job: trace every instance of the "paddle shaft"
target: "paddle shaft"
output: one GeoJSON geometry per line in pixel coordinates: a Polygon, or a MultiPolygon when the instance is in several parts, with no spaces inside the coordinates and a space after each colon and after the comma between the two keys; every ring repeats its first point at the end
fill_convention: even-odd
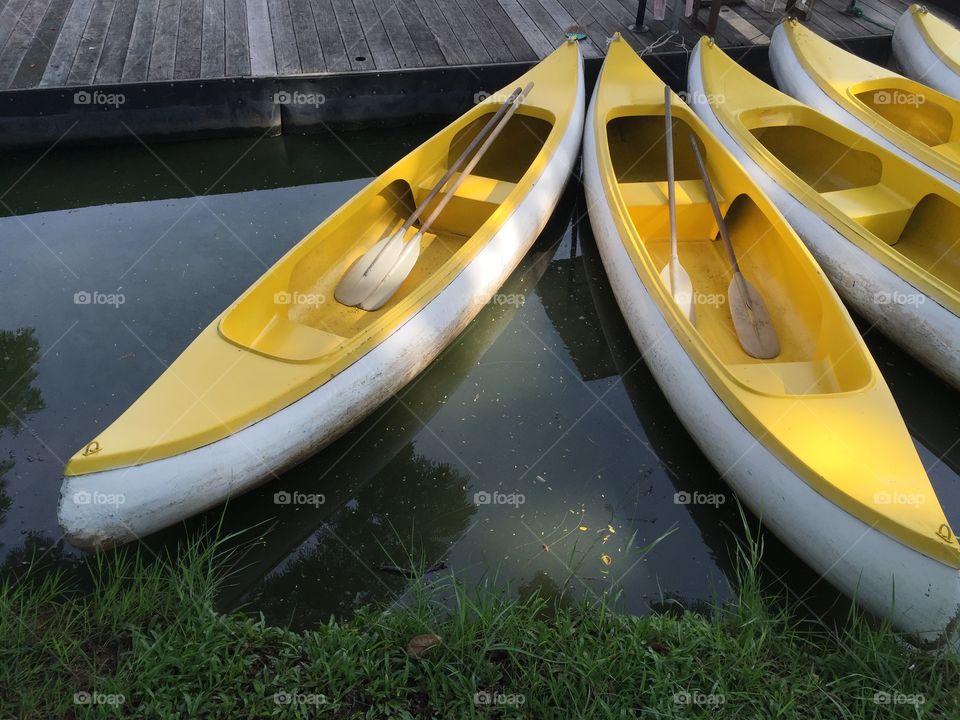
{"type": "MultiPolygon", "coordinates": [[[[493,115],[430,191],[424,200],[416,207],[414,211],[407,219],[397,234],[402,242],[405,235],[429,204],[453,175],[459,170],[462,165],[504,115],[522,91],[521,88],[517,88],[493,115]]],[[[364,278],[370,270],[384,253],[388,246],[384,245],[370,262],[363,274],[364,278]]]]}
{"type": "Polygon", "coordinates": [[[426,197],[418,206],[404,224],[400,231],[401,237],[409,229],[452,176],[459,170],[461,166],[479,145],[487,134],[500,120],[523,90],[518,86],[487,122],[470,143],[431,190],[426,197]]]}
{"type": "Polygon", "coordinates": [[[421,225],[418,235],[425,233],[453,197],[456,191],[469,175],[492,144],[535,84],[531,81],[513,100],[495,128],[491,131],[468,164],[461,172],[457,179],[450,188],[445,191],[443,196],[428,218],[421,225]]]}
{"type": "Polygon", "coordinates": [[[677,241],[674,154],[673,141],[671,89],[665,85],[664,90],[666,155],[668,186],[668,199],[670,242],[670,270],[671,292],[675,292],[678,284],[677,270],[679,263],[677,241]]]}
{"type": "Polygon", "coordinates": [[[749,294],[746,289],[743,278],[728,232],[725,220],[723,216],[711,181],[697,141],[695,136],[691,135],[690,140],[701,175],[703,179],[707,196],[719,228],[719,232],[726,248],[733,267],[734,277],[736,278],[745,302],[748,308],[752,309],[749,294]]]}

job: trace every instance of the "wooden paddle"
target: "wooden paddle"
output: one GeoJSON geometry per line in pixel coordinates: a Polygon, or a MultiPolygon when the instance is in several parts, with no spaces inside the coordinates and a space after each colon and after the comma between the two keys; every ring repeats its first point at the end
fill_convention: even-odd
{"type": "Polygon", "coordinates": [[[670,260],[660,273],[661,279],[669,289],[674,300],[691,323],[695,322],[695,310],[693,302],[693,290],[690,276],[680,263],[678,256],[675,189],[671,92],[670,86],[664,86],[664,97],[666,132],[665,136],[666,144],[670,241],[670,260]]]}
{"type": "Polygon", "coordinates": [[[514,99],[496,126],[489,134],[450,188],[446,190],[430,215],[421,225],[417,232],[404,246],[394,266],[387,272],[379,285],[359,306],[366,310],[371,311],[381,308],[397,290],[412,270],[419,256],[422,237],[454,196],[456,191],[469,175],[523,102],[534,85],[531,81],[514,99]]]}
{"type": "Polygon", "coordinates": [[[733,278],[728,289],[728,298],[732,318],[738,339],[745,352],[755,358],[768,359],[778,356],[780,352],[779,342],[768,309],[760,294],[746,279],[741,272],[728,232],[726,224],[719,205],[696,139],[691,134],[690,141],[693,148],[709,201],[719,227],[719,232],[726,248],[733,268],[733,278]]]}
{"type": "Polygon", "coordinates": [[[414,223],[447,182],[460,168],[503,116],[522,90],[518,87],[492,116],[404,223],[400,229],[379,241],[352,264],[339,283],[335,291],[335,297],[339,303],[351,306],[359,305],[370,296],[396,264],[404,245],[404,241],[407,233],[414,223]]]}

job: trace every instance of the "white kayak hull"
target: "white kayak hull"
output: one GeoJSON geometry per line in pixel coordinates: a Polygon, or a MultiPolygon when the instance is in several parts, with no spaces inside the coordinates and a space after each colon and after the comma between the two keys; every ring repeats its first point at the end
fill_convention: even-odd
{"type": "Polygon", "coordinates": [[[792,551],[833,585],[877,615],[889,617],[918,644],[928,648],[957,644],[953,631],[960,617],[960,572],[911,549],[867,525],[818,494],[740,422],[714,390],[678,340],[637,273],[619,235],[603,191],[594,138],[592,111],[588,111],[584,143],[584,178],[591,224],[611,287],[633,337],[656,380],[677,415],[702,451],[738,496],[792,551]]]}
{"type": "Polygon", "coordinates": [[[783,24],[776,27],[772,36],[769,52],[769,60],[774,77],[780,90],[883,147],[897,156],[921,169],[953,189],[960,192],[960,183],[928,165],[887,138],[849,112],[828,95],[807,72],[786,35],[783,24]]]}
{"type": "Polygon", "coordinates": [[[960,100],[960,77],[954,69],[943,61],[935,49],[931,47],[919,25],[914,13],[907,9],[901,16],[896,24],[892,40],[894,55],[900,67],[907,76],[960,100]]]}
{"type": "Polygon", "coordinates": [[[536,240],[554,210],[574,168],[581,142],[585,99],[584,72],[580,62],[575,108],[557,151],[531,191],[469,265],[426,306],[369,353],[311,393],[270,416],[214,443],[168,458],[130,467],[64,477],[59,506],[59,522],[69,542],[81,548],[116,545],[132,541],[220,504],[263,483],[315,453],[357,424],[419,374],[460,334],[508,278],[536,240]]]}
{"type": "Polygon", "coordinates": [[[761,169],[725,129],[706,100],[700,65],[700,47],[692,53],[688,76],[690,105],[751,175],[778,208],[807,246],[843,299],[861,315],[927,368],[955,387],[960,388],[960,318],[855,245],[761,169]]]}

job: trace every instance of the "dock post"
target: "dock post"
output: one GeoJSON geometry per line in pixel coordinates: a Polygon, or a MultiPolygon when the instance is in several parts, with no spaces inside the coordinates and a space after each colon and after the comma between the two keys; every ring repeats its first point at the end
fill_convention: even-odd
{"type": "Polygon", "coordinates": [[[647,4],[647,0],[638,0],[638,5],[635,23],[629,27],[630,30],[637,33],[649,32],[649,27],[644,24],[644,20],[647,4]]]}

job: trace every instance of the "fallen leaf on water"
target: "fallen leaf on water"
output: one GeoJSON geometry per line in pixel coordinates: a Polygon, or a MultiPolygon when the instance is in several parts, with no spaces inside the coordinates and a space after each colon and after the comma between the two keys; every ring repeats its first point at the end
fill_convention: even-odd
{"type": "Polygon", "coordinates": [[[590,529],[586,526],[581,525],[580,527],[579,525],[579,529],[581,532],[585,532],[589,530],[590,529]]]}
{"type": "Polygon", "coordinates": [[[600,556],[600,558],[603,563],[603,564],[608,566],[612,564],[613,560],[612,559],[609,555],[605,554],[604,554],[600,556]]]}
{"type": "Polygon", "coordinates": [[[608,524],[607,528],[608,530],[611,534],[615,534],[616,532],[616,530],[612,527],[613,526],[608,524]]]}
{"type": "Polygon", "coordinates": [[[409,657],[418,658],[437,645],[442,644],[442,638],[434,634],[426,634],[413,637],[408,643],[406,647],[406,653],[409,657]]]}

